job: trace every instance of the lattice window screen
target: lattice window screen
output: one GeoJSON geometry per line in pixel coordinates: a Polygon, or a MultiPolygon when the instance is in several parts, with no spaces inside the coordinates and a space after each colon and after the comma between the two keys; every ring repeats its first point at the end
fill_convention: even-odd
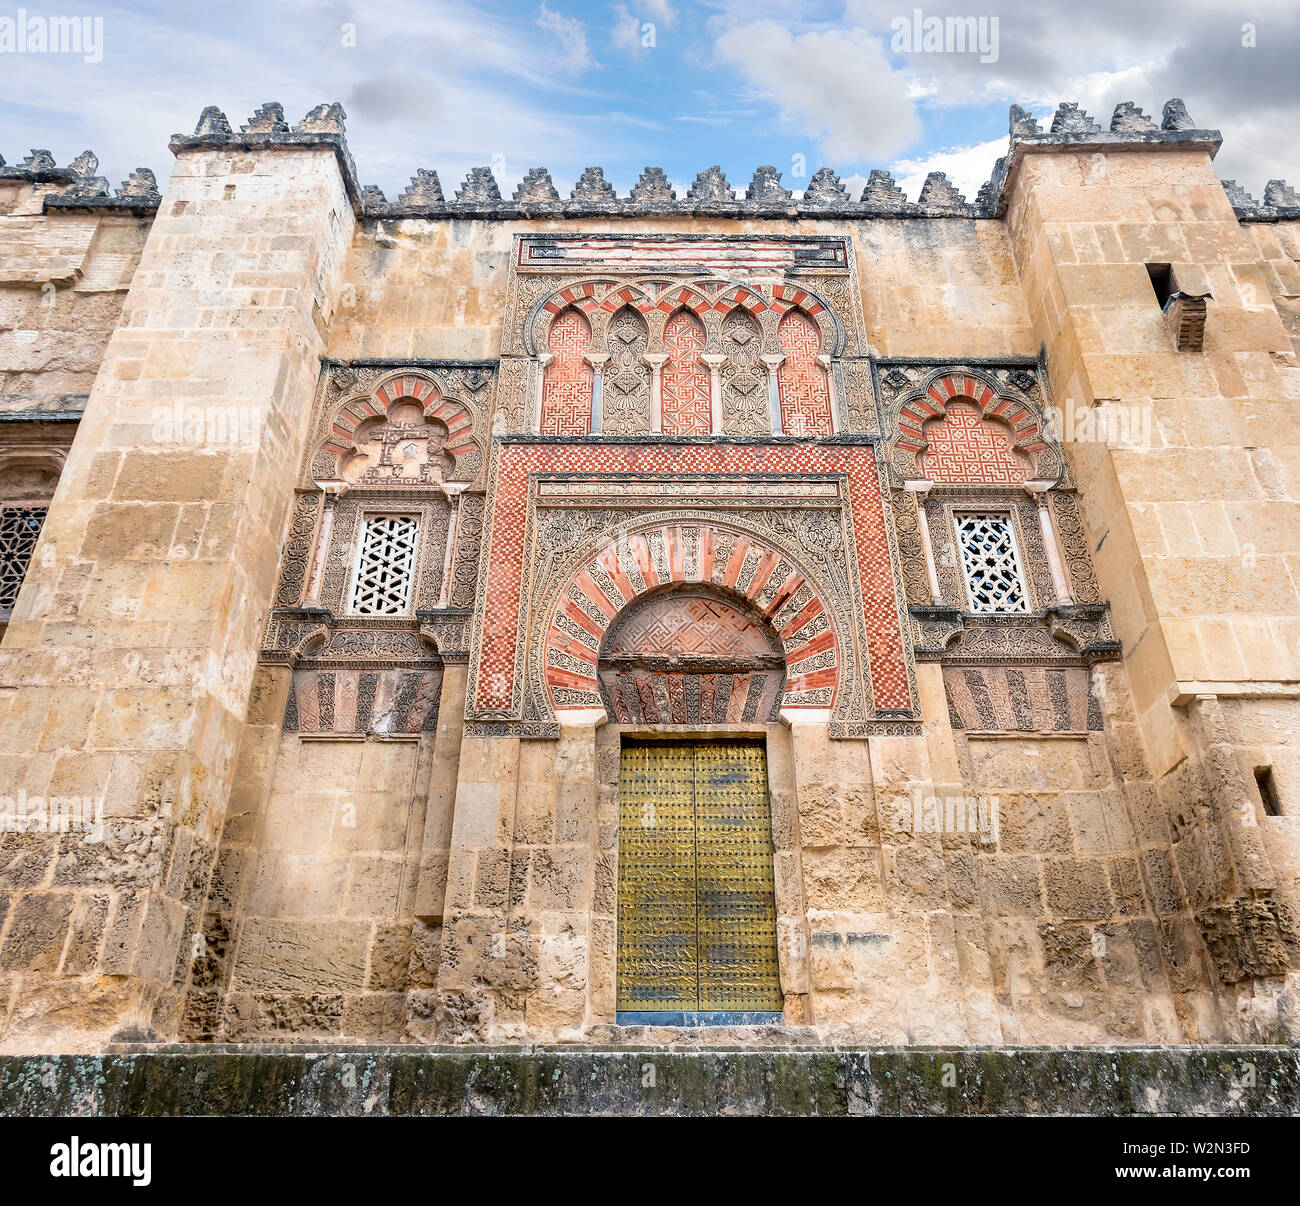
{"type": "Polygon", "coordinates": [[[972,613],[1023,613],[1030,609],[1010,515],[1006,513],[961,513],[954,516],[972,613]]]}
{"type": "Polygon", "coordinates": [[[365,520],[349,609],[355,615],[403,615],[408,610],[415,574],[415,561],[419,524],[417,518],[398,516],[372,516],[365,520]]]}
{"type": "Polygon", "coordinates": [[[0,511],[0,614],[9,614],[14,606],[48,509],[44,507],[22,506],[1,506],[0,511]]]}

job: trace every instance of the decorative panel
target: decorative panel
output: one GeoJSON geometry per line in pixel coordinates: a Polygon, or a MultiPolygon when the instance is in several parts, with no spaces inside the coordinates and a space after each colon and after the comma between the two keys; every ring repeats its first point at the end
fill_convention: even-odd
{"type": "Polygon", "coordinates": [[[325,668],[312,668],[295,671],[285,719],[285,730],[309,733],[344,733],[389,735],[429,733],[436,730],[441,683],[440,668],[367,668],[342,664],[325,668]]]}
{"type": "MultiPolygon", "coordinates": [[[[699,724],[777,720],[786,681],[784,652],[777,634],[761,618],[699,589],[653,595],[624,612],[603,642],[599,665],[600,693],[611,719],[622,723],[699,724]]],[[[586,669],[582,658],[573,658],[574,669],[586,669]]],[[[573,657],[559,649],[552,657],[573,657]]]]}
{"type": "Polygon", "coordinates": [[[943,673],[953,728],[975,731],[1031,732],[1071,732],[1102,731],[1103,723],[1099,702],[1091,689],[1091,672],[1084,666],[1057,667],[1029,664],[1010,666],[945,666],[943,673]]]}
{"type": "Polygon", "coordinates": [[[600,707],[596,662],[600,639],[623,606],[658,585],[710,583],[763,614],[782,639],[789,670],[784,707],[830,708],[833,736],[914,731],[919,720],[911,647],[902,645],[904,601],[896,572],[874,448],[865,444],[610,444],[595,446],[510,441],[499,446],[490,490],[483,585],[477,604],[467,712],[472,732],[551,736],[556,707],[600,707]]]}
{"type": "Polygon", "coordinates": [[[711,432],[711,397],[710,376],[699,356],[705,351],[707,338],[704,326],[691,311],[683,309],[677,311],[668,319],[663,332],[664,349],[669,357],[662,370],[662,429],[665,434],[682,436],[707,435],[711,432]]]}
{"type": "Polygon", "coordinates": [[[6,614],[12,611],[38,539],[48,508],[38,506],[7,506],[0,507],[0,614],[6,614]]]}
{"type": "Polygon", "coordinates": [[[977,513],[959,513],[954,516],[971,612],[978,613],[1026,612],[1029,605],[1011,518],[1007,512],[981,512],[977,513]]]}
{"type": "Polygon", "coordinates": [[[650,369],[644,358],[648,347],[649,333],[645,319],[633,308],[624,305],[613,317],[606,332],[609,358],[604,367],[601,405],[602,431],[611,434],[639,434],[648,432],[650,424],[650,369]]]}
{"type": "Polygon", "coordinates": [[[821,334],[815,322],[800,309],[792,309],[782,318],[778,327],[778,342],[784,358],[778,369],[778,387],[783,430],[787,435],[806,436],[830,435],[834,431],[831,410],[831,399],[827,374],[816,359],[821,351],[821,334]]]}
{"type": "Polygon", "coordinates": [[[365,520],[356,570],[350,595],[349,612],[358,615],[403,615],[409,609],[415,573],[415,562],[419,529],[418,519],[401,516],[372,516],[365,520]]]}
{"type": "Polygon", "coordinates": [[[586,317],[577,309],[567,308],[557,315],[551,324],[548,336],[548,348],[553,357],[545,370],[540,431],[545,435],[584,435],[590,431],[594,377],[594,371],[585,358],[590,349],[592,336],[591,326],[586,317]]]}
{"type": "Polygon", "coordinates": [[[919,467],[922,476],[937,484],[972,485],[1020,485],[1032,476],[1032,467],[1027,457],[1013,451],[1010,428],[983,417],[976,405],[950,401],[942,418],[926,424],[923,431],[929,450],[920,458],[919,467]]]}
{"type": "Polygon", "coordinates": [[[721,332],[722,352],[728,357],[722,368],[723,429],[728,435],[760,435],[770,433],[770,417],[767,370],[760,358],[764,346],[758,322],[742,308],[736,307],[729,312],[723,320],[721,332]]]}

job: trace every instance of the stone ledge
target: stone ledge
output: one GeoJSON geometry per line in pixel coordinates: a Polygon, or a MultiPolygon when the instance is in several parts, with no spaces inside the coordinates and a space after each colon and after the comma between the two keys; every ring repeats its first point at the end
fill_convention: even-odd
{"type": "Polygon", "coordinates": [[[1300,1051],[1286,1047],[973,1048],[522,1048],[370,1047],[315,1049],[181,1045],[96,1055],[0,1056],[0,1116],[76,1117],[243,1116],[669,1115],[898,1116],[1294,1116],[1300,1113],[1300,1051]]]}

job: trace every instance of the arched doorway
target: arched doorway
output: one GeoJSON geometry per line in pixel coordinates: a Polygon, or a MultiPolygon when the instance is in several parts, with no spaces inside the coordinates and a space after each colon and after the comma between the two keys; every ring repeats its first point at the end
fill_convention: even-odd
{"type": "Polygon", "coordinates": [[[742,1023],[774,1020],[784,1007],[778,965],[772,824],[765,741],[761,736],[698,733],[702,726],[771,723],[777,718],[787,673],[780,640],[766,620],[740,597],[694,583],[642,595],[612,622],[601,645],[598,669],[600,689],[611,719],[618,724],[659,729],[654,738],[624,738],[620,758],[616,1013],[622,1023],[742,1023]],[[688,738],[673,740],[673,727],[697,730],[688,738]]]}

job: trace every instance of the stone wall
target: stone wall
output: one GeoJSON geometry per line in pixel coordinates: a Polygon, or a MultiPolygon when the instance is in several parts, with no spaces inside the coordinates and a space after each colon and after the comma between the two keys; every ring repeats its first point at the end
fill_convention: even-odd
{"type": "MultiPolygon", "coordinates": [[[[1170,832],[1170,862],[1154,852],[1147,862],[1148,889],[1184,914],[1167,925],[1166,950],[1184,984],[1207,976],[1225,985],[1257,977],[1266,982],[1253,997],[1223,1010],[1228,1033],[1270,1034],[1294,1024],[1291,982],[1297,903],[1286,857],[1280,879],[1268,850],[1288,841],[1289,818],[1266,816],[1244,751],[1233,740],[1257,709],[1275,750],[1300,724],[1296,633],[1300,607],[1292,569],[1300,532],[1296,519],[1295,426],[1300,380],[1288,331],[1272,301],[1283,274],[1262,268],[1252,227],[1241,225],[1205,154],[1085,153],[1027,156],[1010,184],[1007,223],[1030,314],[1046,345],[1056,399],[1093,419],[1107,414],[1150,424],[1150,438],[1115,447],[1091,439],[1068,446],[1082,484],[1080,500],[1100,582],[1121,640],[1140,741],[1120,740],[1125,778],[1155,788],[1160,802],[1156,833],[1170,832]],[[1200,352],[1179,350],[1155,299],[1147,264],[1171,263],[1179,288],[1215,297],[1200,352]]],[[[1137,738],[1124,714],[1117,731],[1137,738]]],[[[1283,755],[1277,780],[1293,774],[1283,755]]],[[[1207,997],[1200,1025],[1211,1026],[1207,997]]]]}
{"type": "Polygon", "coordinates": [[[11,1008],[5,1042],[93,1046],[127,1026],[175,1032],[196,927],[225,813],[267,602],[271,593],[316,382],[321,329],[333,311],[353,218],[334,157],[329,151],[267,149],[259,154],[206,149],[179,155],[166,205],[154,222],[0,654],[0,723],[6,784],[31,796],[99,800],[104,823],[103,842],[85,842],[80,833],[6,835],[9,924],[0,956],[11,1008]],[[160,434],[157,412],[179,402],[205,415],[251,415],[251,435],[226,422],[224,440],[174,427],[160,434]]]}
{"type": "Polygon", "coordinates": [[[44,211],[45,197],[64,195],[67,183],[0,177],[0,413],[79,414],[95,380],[109,340],[116,327],[152,221],[152,212],[44,211]]]}

